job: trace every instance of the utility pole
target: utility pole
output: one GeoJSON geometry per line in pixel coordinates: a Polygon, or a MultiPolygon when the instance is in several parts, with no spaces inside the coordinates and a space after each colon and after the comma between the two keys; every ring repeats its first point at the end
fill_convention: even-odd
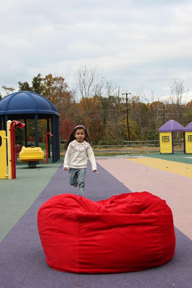
{"type": "Polygon", "coordinates": [[[130,135],[129,122],[128,109],[129,111],[128,100],[128,95],[131,95],[131,93],[129,93],[125,92],[127,93],[123,93],[121,94],[126,96],[126,111],[127,125],[127,129],[128,139],[130,142],[130,135]]]}

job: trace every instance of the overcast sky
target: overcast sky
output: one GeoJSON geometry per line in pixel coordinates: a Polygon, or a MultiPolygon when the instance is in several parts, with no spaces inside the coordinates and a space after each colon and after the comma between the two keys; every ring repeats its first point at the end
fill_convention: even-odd
{"type": "Polygon", "coordinates": [[[184,80],[184,84],[188,91],[188,97],[192,99],[192,1],[186,0],[83,0],[1,0],[0,19],[0,92],[4,94],[2,86],[13,87],[18,91],[18,81],[31,83],[33,77],[40,73],[44,76],[50,74],[64,77],[72,90],[75,82],[74,76],[80,65],[95,66],[105,79],[113,83],[113,87],[120,87],[121,92],[129,92],[133,95],[144,94],[151,100],[154,94],[154,100],[161,99],[170,94],[170,84],[175,77],[184,80]]]}

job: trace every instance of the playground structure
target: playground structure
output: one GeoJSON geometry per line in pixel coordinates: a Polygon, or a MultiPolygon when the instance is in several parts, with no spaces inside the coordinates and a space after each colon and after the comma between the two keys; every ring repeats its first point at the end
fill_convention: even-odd
{"type": "Polygon", "coordinates": [[[8,175],[7,174],[7,161],[6,148],[6,144],[7,136],[6,138],[6,133],[3,129],[2,132],[0,129],[0,160],[1,158],[0,165],[0,179],[6,179],[8,175]]]}
{"type": "Polygon", "coordinates": [[[183,152],[187,154],[188,153],[192,153],[192,122],[188,124],[185,128],[175,120],[170,120],[167,122],[159,128],[160,149],[160,152],[161,154],[166,153],[174,153],[174,132],[183,132],[183,139],[184,147],[183,152]]]}
{"type": "Polygon", "coordinates": [[[27,91],[19,91],[6,96],[0,101],[0,130],[7,130],[6,124],[8,120],[14,120],[23,121],[25,125],[24,130],[24,146],[27,147],[28,136],[29,130],[28,120],[34,120],[34,125],[35,147],[39,146],[39,138],[38,131],[39,133],[38,124],[38,120],[45,119],[47,120],[46,135],[47,139],[48,158],[52,158],[53,163],[57,162],[60,158],[60,150],[59,127],[59,114],[55,106],[46,98],[39,94],[33,92],[27,91]],[[55,135],[52,139],[52,154],[50,148],[50,139],[51,135],[55,135]]]}
{"type": "MultiPolygon", "coordinates": [[[[26,124],[19,122],[21,121],[12,121],[8,120],[7,123],[7,137],[6,135],[6,131],[2,130],[0,130],[0,160],[1,158],[0,167],[0,179],[4,179],[8,178],[11,179],[15,179],[16,177],[16,164],[17,154],[18,154],[20,162],[27,162],[29,167],[36,167],[36,163],[44,160],[44,154],[43,150],[39,147],[27,147],[23,146],[20,152],[16,152],[15,135],[15,128],[24,128],[26,124]]],[[[47,133],[46,136],[46,162],[48,165],[48,136],[53,137],[52,133],[47,133]]]]}
{"type": "Polygon", "coordinates": [[[6,131],[2,130],[1,132],[0,130],[0,139],[1,137],[0,146],[0,160],[1,158],[0,167],[0,179],[6,179],[7,177],[10,179],[15,179],[16,177],[16,161],[15,142],[15,128],[22,128],[26,125],[25,124],[20,122],[21,121],[9,121],[11,120],[7,121],[7,137],[6,135],[6,131]]]}
{"type": "Polygon", "coordinates": [[[27,91],[19,91],[6,96],[0,101],[0,175],[0,179],[16,179],[16,162],[15,137],[15,128],[24,128],[24,147],[20,153],[21,146],[16,145],[19,151],[17,151],[17,156],[19,156],[21,162],[28,162],[29,167],[34,167],[38,161],[43,161],[44,157],[44,154],[42,150],[39,146],[38,124],[38,120],[43,119],[47,119],[46,138],[46,161],[48,165],[48,158],[52,158],[52,162],[54,163],[60,159],[59,123],[59,115],[55,106],[46,98],[39,94],[27,91]],[[28,140],[28,119],[34,120],[35,146],[37,147],[28,147],[27,138],[28,140]],[[50,150],[50,139],[52,136],[52,154],[50,150]],[[24,122],[20,122],[22,118],[24,122]]]}
{"type": "Polygon", "coordinates": [[[185,135],[184,139],[185,143],[184,149],[185,148],[184,152],[187,153],[185,154],[192,153],[192,122],[191,122],[185,127],[184,132],[185,130],[185,135]]]}
{"type": "MultiPolygon", "coordinates": [[[[1,158],[0,167],[0,179],[4,179],[8,178],[11,179],[15,179],[16,177],[16,159],[17,157],[15,139],[15,128],[24,128],[26,124],[19,122],[21,121],[12,121],[8,120],[7,123],[7,137],[6,135],[6,131],[2,130],[0,130],[0,160],[1,158]]],[[[20,162],[27,162],[29,167],[36,167],[36,163],[44,160],[44,154],[43,150],[39,147],[27,147],[23,146],[21,150],[18,154],[20,162]]],[[[46,162],[48,165],[48,136],[53,137],[52,133],[47,133],[46,136],[46,162]]]]}

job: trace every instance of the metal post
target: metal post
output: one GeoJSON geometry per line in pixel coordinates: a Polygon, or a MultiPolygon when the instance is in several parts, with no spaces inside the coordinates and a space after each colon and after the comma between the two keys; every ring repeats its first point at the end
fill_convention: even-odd
{"type": "Polygon", "coordinates": [[[53,134],[49,133],[51,132],[47,132],[46,135],[46,164],[48,164],[48,157],[49,159],[48,150],[48,136],[53,137],[53,134]]]}

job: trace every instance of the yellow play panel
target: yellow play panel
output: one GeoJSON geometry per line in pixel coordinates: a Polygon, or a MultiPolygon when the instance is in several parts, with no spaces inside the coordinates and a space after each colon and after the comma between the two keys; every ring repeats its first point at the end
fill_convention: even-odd
{"type": "Polygon", "coordinates": [[[144,157],[146,158],[141,158],[127,159],[127,160],[135,162],[147,166],[158,169],[162,170],[187,177],[192,178],[192,164],[181,163],[173,161],[170,161],[159,159],[144,157]]]}

